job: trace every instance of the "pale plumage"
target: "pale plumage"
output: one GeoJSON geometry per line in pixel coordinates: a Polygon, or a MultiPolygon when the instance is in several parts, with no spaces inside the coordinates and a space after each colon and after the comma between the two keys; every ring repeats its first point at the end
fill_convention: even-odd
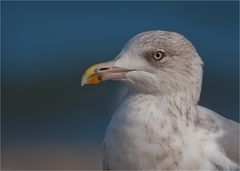
{"type": "Polygon", "coordinates": [[[130,40],[126,45],[118,57],[114,61],[103,65],[103,64],[91,68],[91,74],[87,72],[82,80],[83,84],[90,83],[97,83],[103,80],[113,79],[123,81],[127,86],[129,90],[117,111],[114,115],[107,129],[103,145],[103,165],[105,170],[187,170],[191,169],[196,170],[231,170],[239,168],[239,124],[224,118],[213,112],[203,107],[197,105],[200,96],[202,77],[202,61],[192,44],[185,38],[181,35],[176,33],[163,31],[151,31],[139,34],[130,40]]]}

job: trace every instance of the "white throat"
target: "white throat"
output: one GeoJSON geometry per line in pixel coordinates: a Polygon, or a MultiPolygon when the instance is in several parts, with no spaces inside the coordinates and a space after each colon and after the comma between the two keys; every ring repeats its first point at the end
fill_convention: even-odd
{"type": "Polygon", "coordinates": [[[161,118],[176,118],[173,120],[177,120],[180,121],[188,126],[188,125],[192,123],[196,120],[198,119],[198,117],[196,109],[196,103],[193,99],[193,98],[189,93],[185,92],[178,93],[174,95],[169,96],[155,95],[148,94],[134,93],[131,92],[126,95],[123,105],[128,111],[126,114],[137,113],[139,113],[139,115],[145,115],[154,114],[161,118]]]}

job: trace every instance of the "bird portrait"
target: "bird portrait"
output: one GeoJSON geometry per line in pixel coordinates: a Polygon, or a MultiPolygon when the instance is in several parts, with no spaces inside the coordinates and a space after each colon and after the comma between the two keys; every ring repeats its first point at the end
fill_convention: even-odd
{"type": "Polygon", "coordinates": [[[141,33],[130,39],[116,58],[111,61],[91,66],[84,72],[81,82],[82,85],[93,84],[97,84],[107,80],[114,80],[123,82],[126,86],[128,90],[122,99],[112,117],[105,134],[102,147],[102,162],[104,170],[239,170],[239,123],[225,118],[211,110],[199,105],[203,73],[203,62],[197,51],[193,44],[181,34],[168,31],[155,30],[141,33]]]}

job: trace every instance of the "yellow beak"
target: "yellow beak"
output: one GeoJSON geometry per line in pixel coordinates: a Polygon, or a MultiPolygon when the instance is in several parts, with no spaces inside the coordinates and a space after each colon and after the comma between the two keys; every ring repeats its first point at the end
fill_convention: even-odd
{"type": "Polygon", "coordinates": [[[96,64],[92,66],[87,69],[84,73],[82,77],[81,83],[81,87],[82,86],[86,84],[97,84],[101,82],[101,78],[100,77],[96,72],[96,71],[99,67],[100,65],[98,64],[96,64]]]}
{"type": "Polygon", "coordinates": [[[81,86],[88,84],[97,84],[103,82],[101,81],[110,80],[123,80],[125,76],[126,73],[134,70],[124,69],[126,68],[115,67],[115,61],[111,61],[109,62],[98,64],[96,64],[88,68],[84,73],[82,77],[81,84],[81,86]]]}

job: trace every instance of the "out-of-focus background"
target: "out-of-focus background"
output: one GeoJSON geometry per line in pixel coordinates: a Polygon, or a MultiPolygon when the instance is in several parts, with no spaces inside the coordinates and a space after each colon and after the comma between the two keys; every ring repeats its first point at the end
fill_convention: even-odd
{"type": "Polygon", "coordinates": [[[238,71],[239,63],[239,2],[121,2],[60,2],[34,2],[29,1],[21,2],[1,1],[1,119],[1,151],[2,169],[34,170],[55,169],[75,170],[86,169],[101,169],[101,144],[105,130],[113,112],[116,108],[123,85],[118,82],[105,82],[99,85],[80,87],[80,80],[82,72],[90,65],[112,59],[118,54],[126,41],[138,33],[145,31],[158,29],[178,32],[184,35],[193,42],[204,62],[204,73],[203,86],[200,103],[228,118],[239,121],[238,113],[239,75],[238,71]]]}

